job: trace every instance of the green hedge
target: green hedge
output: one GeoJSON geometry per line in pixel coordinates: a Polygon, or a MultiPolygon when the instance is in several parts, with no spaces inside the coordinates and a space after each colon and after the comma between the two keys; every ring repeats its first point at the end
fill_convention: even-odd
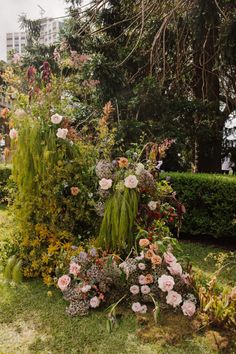
{"type": "Polygon", "coordinates": [[[11,170],[11,166],[10,165],[6,165],[0,164],[0,204],[4,204],[8,202],[10,185],[11,185],[9,178],[12,172],[11,170]]]}
{"type": "Polygon", "coordinates": [[[168,175],[171,177],[172,185],[177,194],[178,199],[186,206],[186,212],[183,223],[182,232],[194,235],[201,236],[208,235],[217,238],[236,237],[236,176],[228,176],[204,174],[178,173],[169,173],[168,175]]]}

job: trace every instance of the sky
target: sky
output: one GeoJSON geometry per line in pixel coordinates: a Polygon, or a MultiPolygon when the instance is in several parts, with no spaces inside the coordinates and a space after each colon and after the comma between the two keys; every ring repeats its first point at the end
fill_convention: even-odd
{"type": "Polygon", "coordinates": [[[0,60],[6,60],[6,32],[15,32],[20,31],[18,22],[18,18],[20,14],[25,13],[29,19],[33,19],[40,18],[40,8],[36,5],[40,5],[45,11],[44,17],[55,17],[62,16],[66,14],[64,0],[0,0],[0,60]]]}

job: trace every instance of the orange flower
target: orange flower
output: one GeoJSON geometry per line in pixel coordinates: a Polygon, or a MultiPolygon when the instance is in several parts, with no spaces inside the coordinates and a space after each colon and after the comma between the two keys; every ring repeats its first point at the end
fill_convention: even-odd
{"type": "Polygon", "coordinates": [[[156,255],[154,255],[151,259],[152,264],[155,265],[160,265],[162,262],[162,258],[160,256],[156,255]]]}
{"type": "Polygon", "coordinates": [[[9,112],[10,112],[8,108],[4,108],[1,110],[1,114],[2,118],[6,118],[9,112]]]}
{"type": "Polygon", "coordinates": [[[148,274],[145,276],[146,284],[149,284],[153,283],[154,279],[153,281],[153,276],[150,274],[148,274]]]}
{"type": "Polygon", "coordinates": [[[129,164],[128,159],[124,157],[120,157],[122,158],[119,158],[118,163],[120,168],[127,168],[129,164]]]}
{"type": "Polygon", "coordinates": [[[147,247],[150,243],[151,242],[147,239],[140,239],[139,242],[139,246],[142,247],[147,247]]]}
{"type": "Polygon", "coordinates": [[[154,256],[155,256],[154,252],[152,250],[148,250],[145,254],[145,256],[144,254],[145,258],[150,259],[154,256]]]}
{"type": "Polygon", "coordinates": [[[80,191],[81,190],[77,187],[73,186],[72,188],[71,186],[71,195],[76,196],[77,196],[80,191]]]}
{"type": "Polygon", "coordinates": [[[151,249],[149,250],[156,251],[158,250],[158,245],[154,244],[150,244],[149,248],[151,249]]]}

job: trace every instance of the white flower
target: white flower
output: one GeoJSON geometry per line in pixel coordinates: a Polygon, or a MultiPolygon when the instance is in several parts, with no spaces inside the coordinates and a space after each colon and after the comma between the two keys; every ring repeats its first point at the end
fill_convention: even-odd
{"type": "Polygon", "coordinates": [[[64,128],[58,128],[56,135],[57,137],[65,140],[68,132],[68,129],[64,128]]]}
{"type": "Polygon", "coordinates": [[[90,306],[93,308],[95,308],[99,306],[100,305],[100,301],[98,297],[97,296],[93,296],[95,297],[91,298],[90,302],[90,306]]]}
{"type": "Polygon", "coordinates": [[[13,139],[11,140],[16,139],[18,138],[18,131],[17,130],[13,128],[14,129],[11,129],[9,133],[10,139],[13,139]]]}
{"type": "Polygon", "coordinates": [[[134,175],[129,175],[129,176],[125,178],[125,182],[124,183],[125,187],[132,189],[136,188],[138,184],[138,180],[136,176],[134,175]]]}
{"type": "Polygon", "coordinates": [[[139,286],[135,285],[134,285],[130,287],[130,291],[133,295],[137,295],[139,292],[139,286]]]}
{"type": "Polygon", "coordinates": [[[147,311],[147,306],[146,305],[142,305],[140,311],[141,314],[145,314],[147,311]]]}
{"type": "Polygon", "coordinates": [[[140,270],[145,270],[146,269],[146,265],[144,263],[140,263],[139,262],[138,267],[140,270]]]}
{"type": "Polygon", "coordinates": [[[147,285],[143,285],[142,287],[141,285],[141,290],[142,294],[149,294],[150,292],[151,291],[149,286],[147,285]]]}
{"type": "Polygon", "coordinates": [[[168,304],[174,307],[174,308],[178,306],[182,301],[182,296],[178,293],[174,291],[169,291],[167,296],[166,299],[167,304],[168,304]]]}
{"type": "Polygon", "coordinates": [[[110,179],[102,178],[99,182],[100,188],[103,190],[107,190],[111,188],[112,184],[112,179],[110,179]]]}
{"type": "Polygon", "coordinates": [[[51,118],[51,122],[55,124],[60,124],[63,118],[62,116],[56,113],[57,114],[52,115],[51,118]]]}
{"type": "Polygon", "coordinates": [[[136,175],[140,175],[143,170],[145,169],[143,164],[142,163],[138,163],[136,167],[135,173],[136,175]]]}
{"type": "Polygon", "coordinates": [[[138,302],[134,303],[132,305],[132,310],[135,312],[140,312],[142,307],[140,303],[138,302]]]}
{"type": "Polygon", "coordinates": [[[149,209],[152,211],[156,210],[157,206],[157,202],[153,201],[150,201],[148,204],[149,209]]]}
{"type": "Polygon", "coordinates": [[[81,288],[81,292],[86,293],[91,290],[91,286],[89,285],[85,285],[81,288]]]}

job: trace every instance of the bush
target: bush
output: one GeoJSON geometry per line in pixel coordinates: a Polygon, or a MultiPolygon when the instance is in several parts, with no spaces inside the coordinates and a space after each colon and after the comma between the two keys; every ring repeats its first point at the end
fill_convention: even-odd
{"type": "Polygon", "coordinates": [[[2,165],[0,167],[0,204],[4,204],[7,203],[9,196],[9,178],[11,174],[11,168],[10,166],[2,165]]]}
{"type": "Polygon", "coordinates": [[[204,174],[178,173],[170,173],[173,188],[177,193],[178,199],[186,206],[186,212],[183,223],[182,232],[197,236],[208,235],[217,238],[236,237],[236,177],[232,176],[227,176],[204,174]]]}

